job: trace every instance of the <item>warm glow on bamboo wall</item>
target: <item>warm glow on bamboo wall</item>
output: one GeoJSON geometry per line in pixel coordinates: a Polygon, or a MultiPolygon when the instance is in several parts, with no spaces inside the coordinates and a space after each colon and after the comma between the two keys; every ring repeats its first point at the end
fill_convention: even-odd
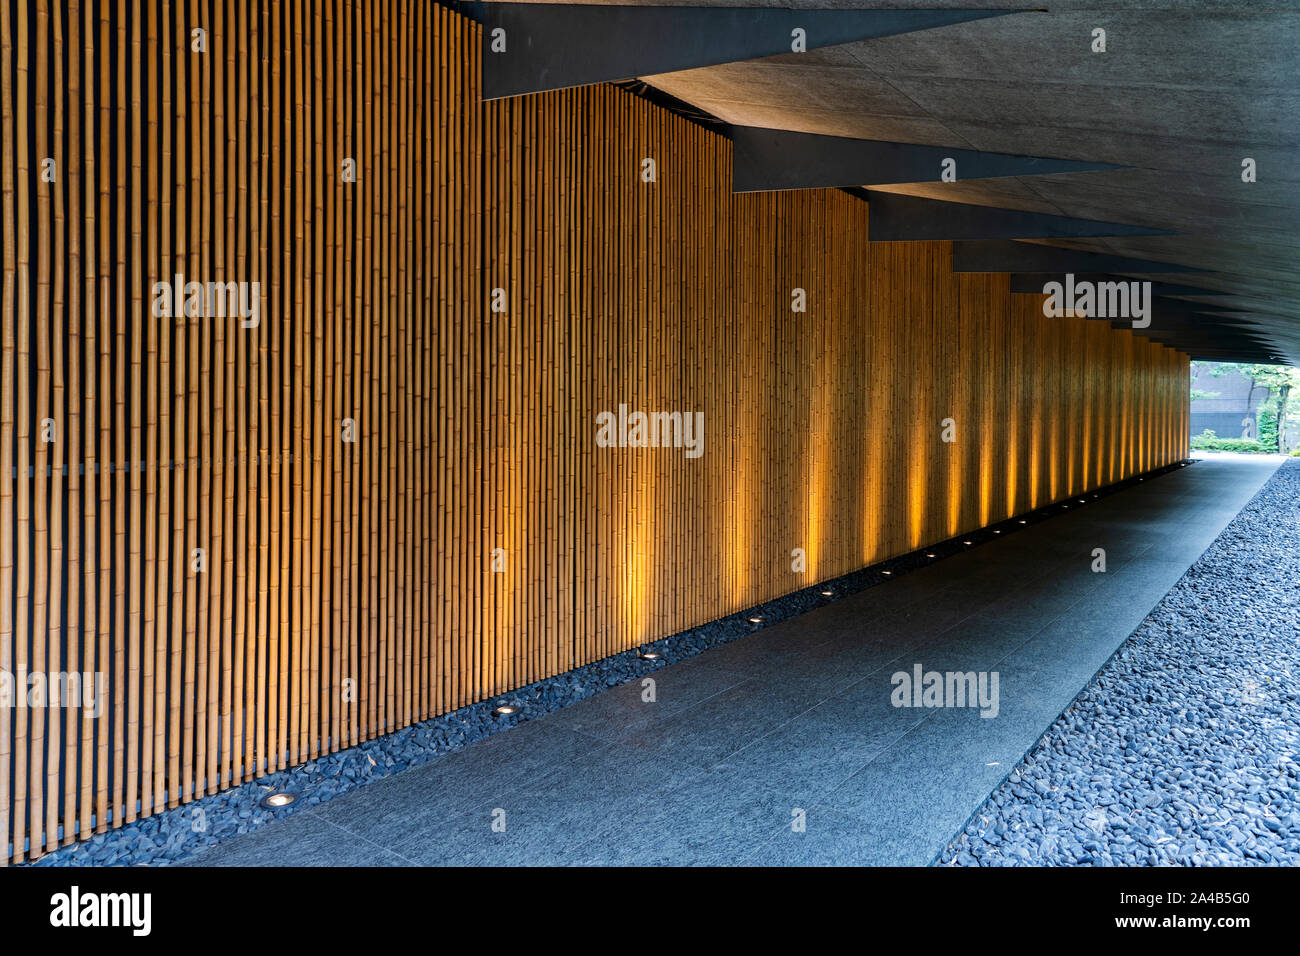
{"type": "Polygon", "coordinates": [[[103,673],[103,708],[0,707],[0,830],[17,860],[949,536],[1176,459],[1186,453],[1188,359],[1105,323],[1043,318],[1038,297],[1011,295],[1006,277],[953,275],[948,243],[868,244],[868,205],[839,191],[732,196],[728,141],[610,86],[480,104],[477,27],[432,3],[38,2],[2,4],[3,354],[0,370],[0,671],[103,673]],[[704,451],[598,447],[597,414],[627,410],[704,413],[704,451]],[[155,316],[154,282],[258,282],[259,317],[155,316]],[[954,419],[956,442],[940,441],[944,418],[954,419]],[[807,312],[792,311],[793,289],[805,290],[807,312]],[[806,572],[791,571],[794,548],[806,553],[806,572]]]}

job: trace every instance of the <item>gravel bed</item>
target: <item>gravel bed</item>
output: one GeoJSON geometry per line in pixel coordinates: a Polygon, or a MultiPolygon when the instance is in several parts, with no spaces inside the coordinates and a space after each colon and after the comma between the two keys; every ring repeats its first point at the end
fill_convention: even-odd
{"type": "Polygon", "coordinates": [[[1300,484],[1300,459],[1284,463],[1070,705],[937,860],[942,865],[1300,865],[1300,484]]]}

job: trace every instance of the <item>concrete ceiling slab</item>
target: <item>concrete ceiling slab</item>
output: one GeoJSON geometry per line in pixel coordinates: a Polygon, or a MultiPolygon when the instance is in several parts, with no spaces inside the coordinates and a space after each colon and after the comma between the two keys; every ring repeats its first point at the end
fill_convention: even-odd
{"type": "MultiPolygon", "coordinates": [[[[1133,168],[1095,173],[883,187],[881,191],[1085,219],[1130,223],[1173,231],[1177,235],[1117,237],[1048,243],[1214,270],[1196,283],[1231,294],[1253,322],[1268,351],[1300,365],[1300,56],[1300,0],[1271,0],[1265,9],[1250,0],[1050,0],[1048,12],[1034,11],[795,54],[643,78],[648,84],[730,124],[1125,165],[1133,168]],[[1242,183],[1241,162],[1247,156],[1257,163],[1257,183],[1242,183]],[[1092,30],[1106,30],[1107,52],[1092,52],[1092,30]]],[[[616,0],[640,5],[757,6],[808,8],[1007,8],[1006,0],[738,0],[704,3],[694,0],[616,0]]],[[[1187,343],[1194,355],[1213,334],[1213,324],[1187,343]]],[[[1244,341],[1223,326],[1224,342],[1239,350],[1244,341]]]]}

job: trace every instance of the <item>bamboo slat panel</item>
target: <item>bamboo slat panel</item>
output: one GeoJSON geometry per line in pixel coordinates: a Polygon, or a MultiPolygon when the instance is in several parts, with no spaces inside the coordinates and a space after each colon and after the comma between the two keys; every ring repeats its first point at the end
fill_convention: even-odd
{"type": "Polygon", "coordinates": [[[837,190],[732,196],[729,142],[620,89],[602,86],[482,104],[477,26],[425,0],[74,2],[0,4],[0,175],[3,287],[0,315],[0,671],[89,672],[101,695],[69,707],[0,707],[0,856],[16,861],[883,559],[1182,457],[1187,451],[1188,358],[1104,323],[1042,317],[1039,297],[1011,295],[1006,277],[953,275],[949,243],[869,244],[869,206],[837,190]],[[703,413],[703,451],[598,447],[597,414],[628,411],[703,413]],[[156,316],[154,283],[256,283],[257,319],[201,309],[156,316]]]}

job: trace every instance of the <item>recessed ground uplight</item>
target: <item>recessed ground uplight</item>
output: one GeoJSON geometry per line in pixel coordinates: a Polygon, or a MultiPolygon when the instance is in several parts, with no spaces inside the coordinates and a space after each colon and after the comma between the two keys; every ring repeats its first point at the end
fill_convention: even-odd
{"type": "Polygon", "coordinates": [[[996,529],[992,532],[995,534],[1000,534],[1002,530],[996,529]]]}
{"type": "Polygon", "coordinates": [[[274,809],[282,808],[295,802],[297,798],[297,794],[286,791],[268,793],[260,800],[260,804],[263,808],[274,809]]]}
{"type": "Polygon", "coordinates": [[[645,660],[658,660],[662,656],[657,652],[643,648],[638,650],[638,658],[645,660]]]}
{"type": "Polygon", "coordinates": [[[824,590],[820,592],[823,596],[829,597],[834,595],[833,590],[824,590]]]}
{"type": "Polygon", "coordinates": [[[972,545],[972,541],[968,540],[967,540],[962,543],[967,546],[968,546],[972,545]]]}
{"type": "Polygon", "coordinates": [[[1028,522],[1024,519],[1019,519],[1019,524],[1024,525],[1028,522]]]}
{"type": "Polygon", "coordinates": [[[931,559],[935,558],[935,554],[933,553],[927,553],[926,556],[927,558],[931,558],[931,559]]]}
{"type": "Polygon", "coordinates": [[[1085,504],[1086,502],[1086,500],[1084,499],[1080,499],[1078,503],[1081,504],[1085,504]]]}
{"type": "Polygon", "coordinates": [[[749,617],[749,622],[757,624],[762,622],[763,618],[759,616],[749,617]]]}
{"type": "Polygon", "coordinates": [[[881,572],[881,573],[886,576],[891,576],[893,571],[885,570],[881,572]]]}
{"type": "Polygon", "coordinates": [[[517,708],[513,705],[506,703],[502,703],[495,707],[492,712],[494,716],[507,716],[515,714],[517,712],[517,708]]]}

